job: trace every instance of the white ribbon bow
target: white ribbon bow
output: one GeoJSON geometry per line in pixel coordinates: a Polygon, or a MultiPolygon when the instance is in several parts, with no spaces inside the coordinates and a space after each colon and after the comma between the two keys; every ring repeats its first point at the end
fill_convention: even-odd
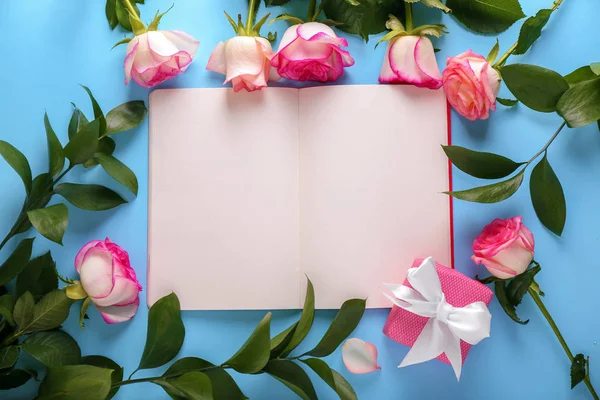
{"type": "Polygon", "coordinates": [[[394,304],[414,314],[430,318],[411,349],[398,368],[431,360],[445,353],[451,364],[458,380],[460,379],[462,364],[462,357],[460,344],[461,340],[473,345],[490,336],[491,314],[484,302],[476,302],[461,308],[454,307],[446,302],[433,258],[429,257],[417,268],[412,268],[408,270],[407,278],[414,290],[406,286],[393,284],[386,284],[395,297],[385,294],[394,304]]]}

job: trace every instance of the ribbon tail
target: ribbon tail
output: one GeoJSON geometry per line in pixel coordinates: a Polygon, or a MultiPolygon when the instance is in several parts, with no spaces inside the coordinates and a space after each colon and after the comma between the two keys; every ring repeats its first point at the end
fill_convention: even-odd
{"type": "Polygon", "coordinates": [[[420,334],[409,352],[405,357],[399,366],[399,368],[431,360],[443,353],[445,347],[445,342],[439,321],[432,318],[427,323],[420,334]]]}
{"type": "Polygon", "coordinates": [[[450,362],[455,374],[458,382],[460,379],[462,368],[462,356],[461,347],[460,343],[461,339],[453,334],[447,326],[443,326],[452,337],[453,338],[448,340],[444,352],[450,362]]]}

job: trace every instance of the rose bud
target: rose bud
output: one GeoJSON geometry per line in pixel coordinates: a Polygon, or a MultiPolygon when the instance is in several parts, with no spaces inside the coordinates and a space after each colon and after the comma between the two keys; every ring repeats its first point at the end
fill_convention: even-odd
{"type": "Polygon", "coordinates": [[[296,81],[305,81],[309,80],[323,82],[334,81],[343,74],[344,68],[354,65],[354,60],[349,53],[340,48],[349,46],[346,39],[337,37],[333,29],[323,23],[315,22],[310,22],[296,25],[287,29],[281,41],[278,51],[272,59],[270,64],[276,68],[279,76],[296,81]]]}
{"type": "Polygon", "coordinates": [[[496,111],[496,100],[500,87],[500,75],[488,62],[486,58],[470,50],[457,56],[448,58],[446,68],[442,75],[443,85],[448,101],[457,112],[469,120],[488,119],[491,111],[496,111]]]}
{"type": "Polygon", "coordinates": [[[533,260],[534,252],[534,238],[532,234],[522,222],[522,217],[515,217],[503,220],[497,219],[485,227],[482,232],[473,242],[472,249],[474,253],[472,260],[479,265],[483,264],[491,274],[501,279],[509,279],[525,272],[533,260]]]}
{"type": "Polygon", "coordinates": [[[80,276],[80,282],[81,288],[97,308],[106,323],[112,324],[130,320],[137,312],[139,305],[139,293],[142,289],[131,266],[128,253],[107,238],[103,241],[93,241],[87,244],[80,250],[75,259],[75,267],[80,276]]]}
{"type": "Polygon", "coordinates": [[[124,65],[126,78],[125,84],[129,83],[132,78],[139,85],[146,88],[153,87],[186,71],[193,59],[199,46],[199,41],[182,31],[149,31],[136,36],[128,43],[124,65]]]}

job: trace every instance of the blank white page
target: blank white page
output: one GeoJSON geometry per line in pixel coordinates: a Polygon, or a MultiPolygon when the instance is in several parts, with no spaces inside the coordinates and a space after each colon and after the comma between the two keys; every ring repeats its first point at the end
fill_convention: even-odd
{"type": "Polygon", "coordinates": [[[183,309],[263,309],[299,307],[301,283],[298,267],[298,91],[294,89],[280,89],[249,93],[223,89],[194,89],[156,90],[150,94],[150,152],[148,305],[173,291],[178,294],[183,309]]]}
{"type": "Polygon", "coordinates": [[[440,263],[451,266],[449,198],[440,192],[449,189],[448,162],[440,146],[447,143],[448,136],[446,99],[442,90],[434,91],[407,86],[378,85],[374,86],[330,86],[300,90],[300,128],[299,132],[300,178],[300,269],[311,278],[315,287],[317,308],[338,308],[344,300],[355,297],[368,298],[368,307],[389,307],[389,302],[381,294],[384,290],[382,283],[392,282],[401,283],[414,259],[432,256],[440,263]]]}

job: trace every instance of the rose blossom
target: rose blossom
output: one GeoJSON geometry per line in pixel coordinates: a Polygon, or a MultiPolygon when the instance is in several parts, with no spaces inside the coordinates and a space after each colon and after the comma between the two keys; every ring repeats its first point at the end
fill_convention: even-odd
{"type": "Polygon", "coordinates": [[[334,81],[343,74],[344,68],[354,65],[354,60],[347,51],[340,49],[348,46],[346,39],[337,37],[333,29],[323,23],[315,22],[310,22],[296,25],[287,29],[281,41],[278,51],[271,61],[271,65],[276,68],[279,75],[290,80],[301,81],[313,80],[321,82],[334,81]]]}
{"type": "Polygon", "coordinates": [[[522,222],[522,217],[515,217],[503,220],[497,219],[485,227],[482,232],[474,241],[472,247],[474,254],[471,259],[478,264],[483,264],[491,274],[501,279],[507,279],[512,278],[526,271],[533,259],[534,251],[534,238],[532,234],[525,226],[522,222]]]}
{"type": "Polygon", "coordinates": [[[106,323],[112,324],[130,320],[138,310],[139,304],[139,293],[142,289],[131,266],[128,253],[107,238],[103,241],[91,241],[80,250],[75,259],[75,267],[80,276],[80,284],[100,312],[106,323]]]}
{"type": "Polygon", "coordinates": [[[221,42],[215,47],[208,62],[206,69],[215,72],[225,75],[226,79],[224,83],[232,82],[234,91],[237,92],[243,89],[249,91],[259,90],[267,86],[268,79],[275,80],[280,79],[275,72],[271,78],[271,66],[270,61],[273,56],[273,52],[269,41],[261,37],[241,36],[236,36],[226,41],[225,43],[221,42]]]}
{"type": "Polygon", "coordinates": [[[431,89],[438,89],[442,87],[442,82],[433,46],[429,38],[423,36],[401,35],[390,40],[388,44],[379,78],[379,83],[410,84],[431,89]]]}
{"type": "Polygon", "coordinates": [[[496,100],[500,87],[500,74],[487,62],[486,58],[470,50],[457,56],[448,58],[447,66],[442,75],[443,85],[448,101],[457,112],[470,120],[487,119],[492,111],[496,111],[496,100]]]}
{"type": "Polygon", "coordinates": [[[124,65],[126,77],[125,84],[129,83],[132,78],[139,85],[146,88],[153,87],[186,71],[194,57],[199,45],[199,41],[182,31],[149,31],[135,37],[128,43],[124,65]]]}

